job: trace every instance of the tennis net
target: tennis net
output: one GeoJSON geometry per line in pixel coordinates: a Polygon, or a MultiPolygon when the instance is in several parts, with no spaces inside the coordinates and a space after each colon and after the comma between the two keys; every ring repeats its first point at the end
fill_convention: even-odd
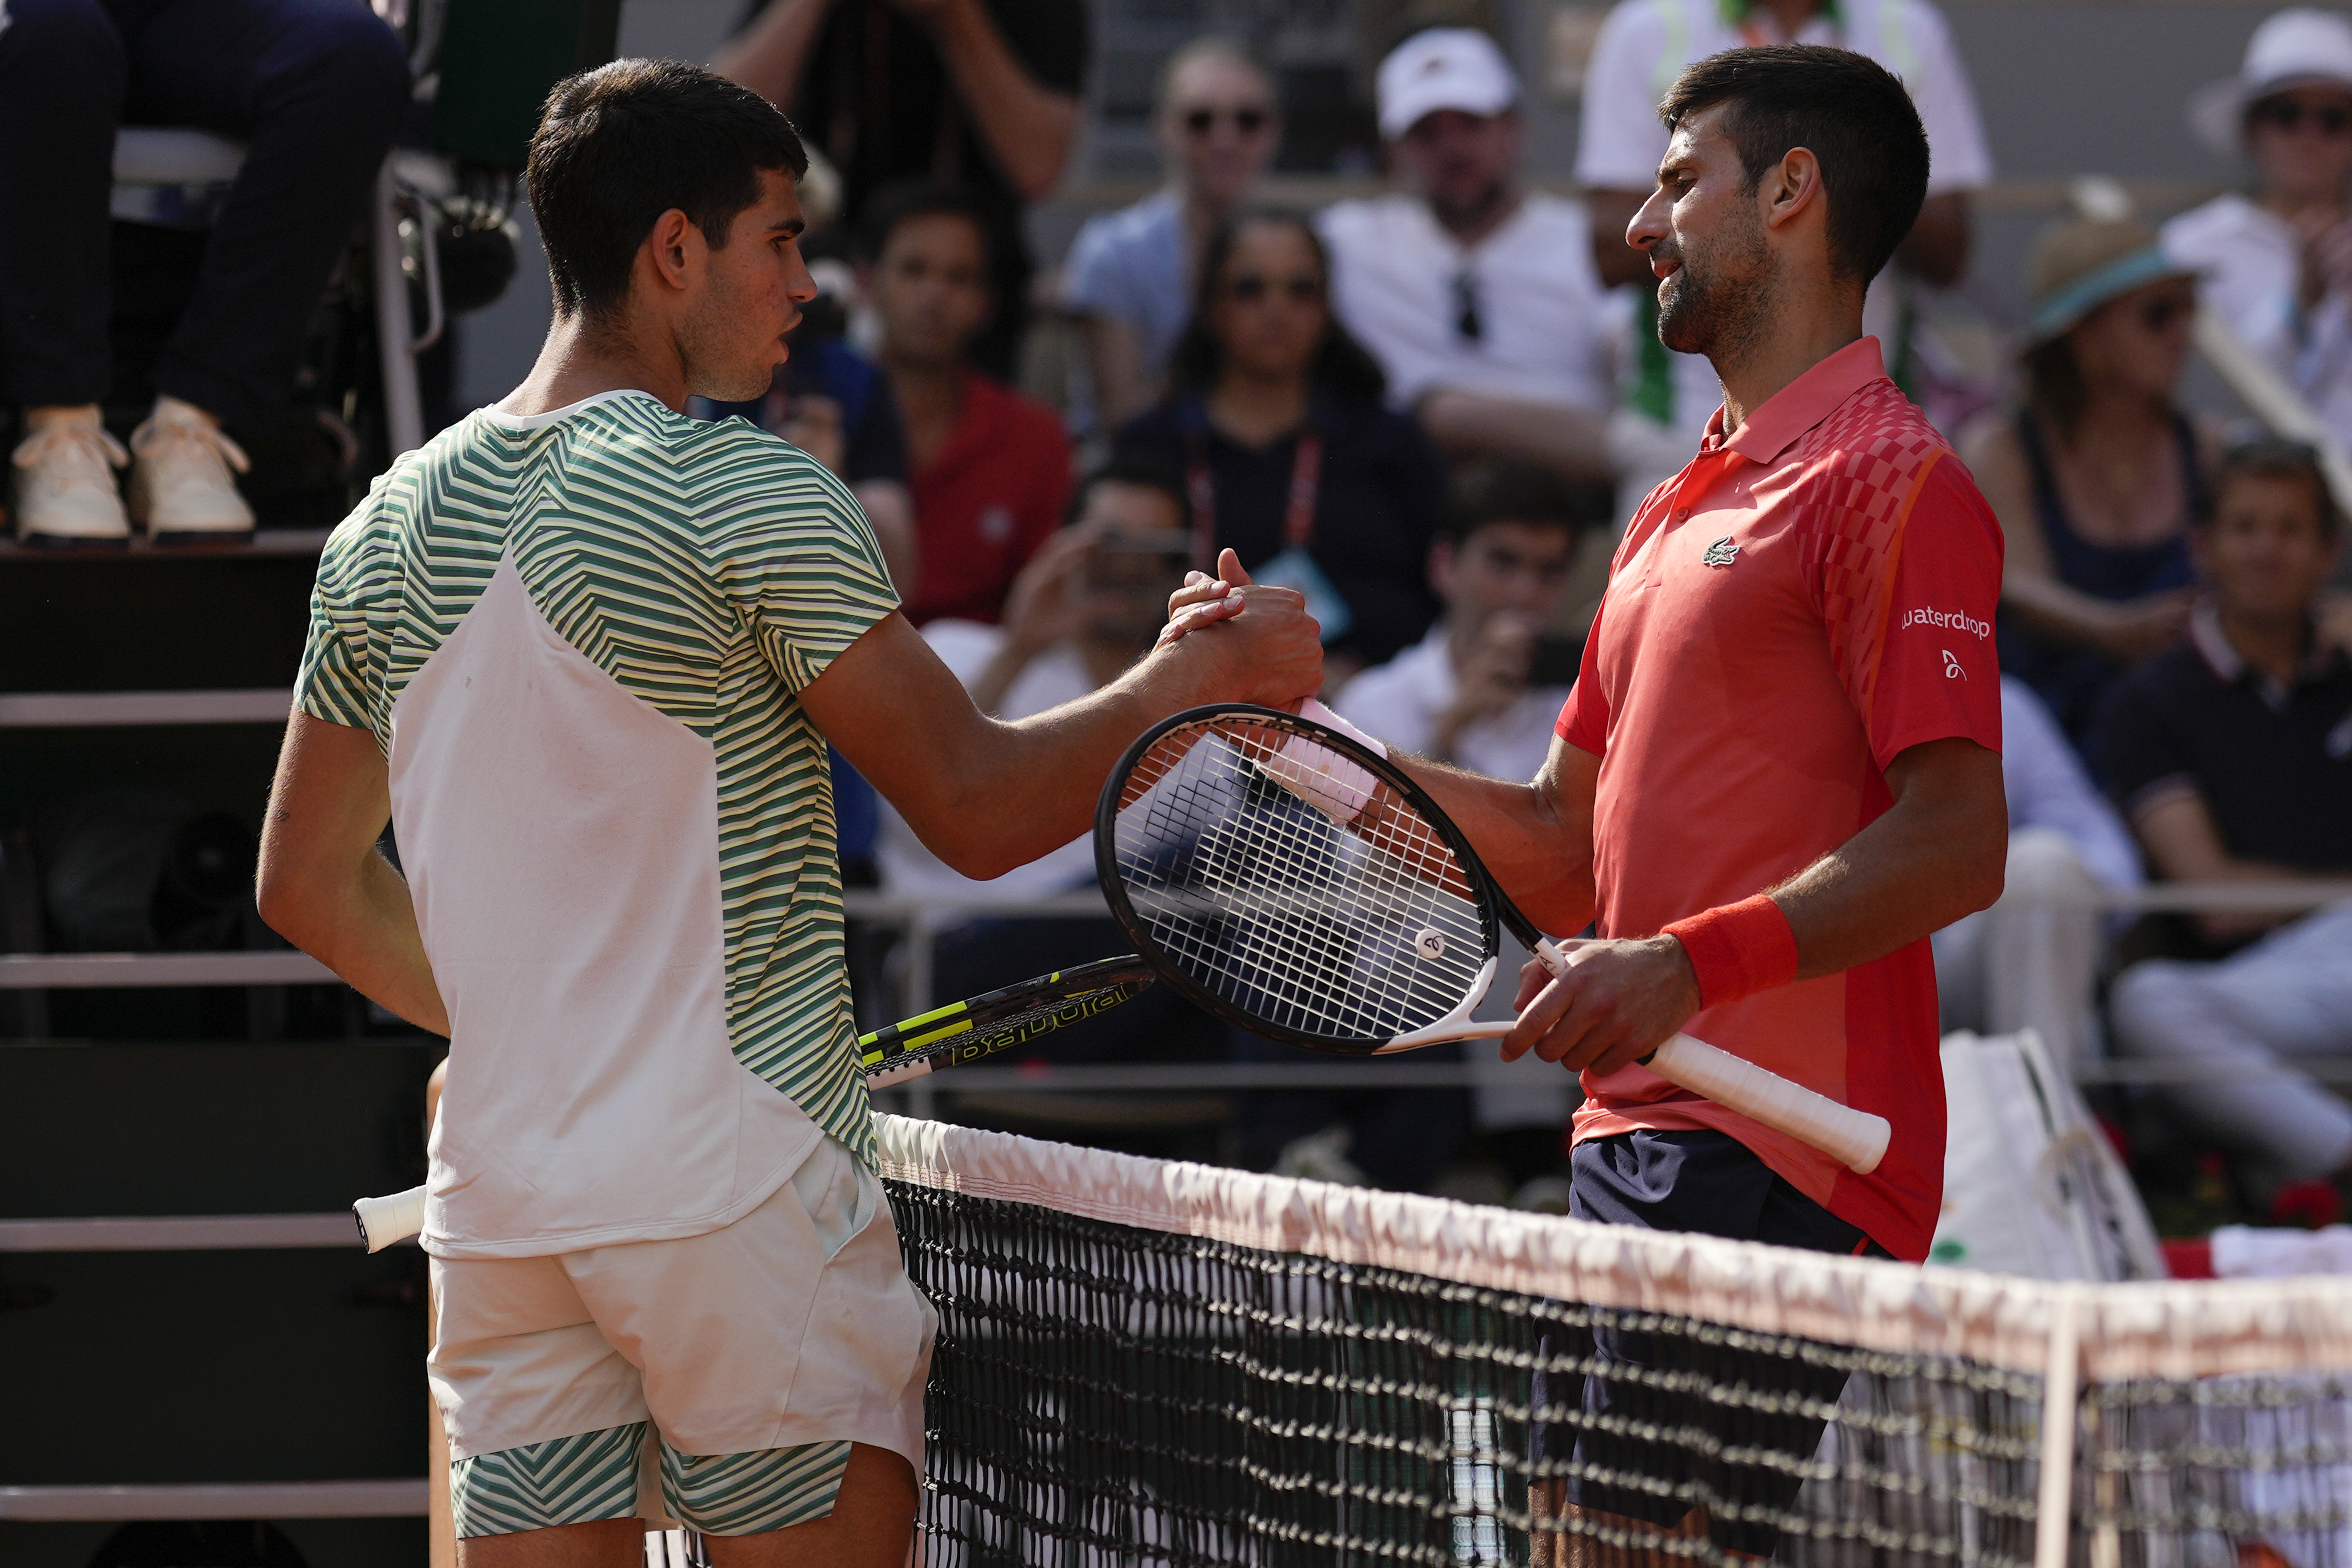
{"type": "Polygon", "coordinates": [[[1745,1559],[1852,1568],[1942,1563],[2060,1568],[2352,1568],[2352,1287],[2326,1280],[2071,1286],[1789,1251],[1088,1151],[932,1122],[882,1117],[885,1171],[910,1273],[940,1309],[918,1560],[932,1568],[1102,1564],[1728,1564],[1745,1559]]]}

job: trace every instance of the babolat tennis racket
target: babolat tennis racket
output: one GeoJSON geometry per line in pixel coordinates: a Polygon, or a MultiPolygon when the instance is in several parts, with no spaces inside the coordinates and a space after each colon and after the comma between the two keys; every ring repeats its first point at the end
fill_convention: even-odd
{"type": "Polygon", "coordinates": [[[1139,957],[1129,956],[1101,960],[999,989],[885,1027],[861,1037],[858,1044],[868,1089],[889,1087],[944,1068],[978,1060],[1093,1016],[1139,994],[1152,983],[1155,972],[1139,957]]]}
{"type": "MultiPolygon", "coordinates": [[[[1500,892],[1459,830],[1416,784],[1383,754],[1324,723],[1274,710],[1237,704],[1194,709],[1153,726],[1124,755],[1098,802],[1096,838],[1098,874],[1113,912],[1144,959],[1171,987],[1214,1017],[1269,1038],[1314,1050],[1361,1056],[1402,1051],[1444,1041],[1500,1037],[1514,1026],[1471,1019],[1496,979],[1506,928],[1558,975],[1567,961],[1500,892]]],[[[1687,1036],[1675,1035],[1645,1062],[1657,1075],[1824,1152],[1862,1173],[1874,1169],[1888,1142],[1890,1125],[1687,1036]]]]}

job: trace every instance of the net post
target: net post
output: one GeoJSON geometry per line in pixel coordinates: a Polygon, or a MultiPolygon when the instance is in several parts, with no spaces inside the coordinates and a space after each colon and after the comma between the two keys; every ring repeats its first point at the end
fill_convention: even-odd
{"type": "Polygon", "coordinates": [[[2051,1339],[2043,1387],[2034,1568],[2066,1568],[2071,1531],[2071,1507],[2077,1417],[2079,1326],[2085,1294],[2080,1285],[2068,1285],[2058,1289],[2053,1310],[2051,1339]]]}

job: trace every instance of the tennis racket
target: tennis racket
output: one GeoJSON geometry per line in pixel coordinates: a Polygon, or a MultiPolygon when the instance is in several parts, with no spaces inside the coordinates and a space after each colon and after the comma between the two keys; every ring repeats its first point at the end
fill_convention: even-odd
{"type": "MultiPolygon", "coordinates": [[[[1302,1048],[1362,1056],[1507,1035],[1513,1025],[1471,1019],[1496,978],[1506,929],[1559,975],[1567,960],[1498,889],[1465,837],[1420,786],[1380,752],[1322,722],[1269,709],[1239,704],[1195,709],[1154,725],[1124,755],[1097,803],[1097,869],[1114,915],[1149,964],[1180,994],[1219,1020],[1302,1048]]],[[[1889,1142],[1890,1125],[1685,1035],[1674,1036],[1645,1061],[1657,1075],[1822,1151],[1861,1173],[1874,1170],[1889,1142]]]]}

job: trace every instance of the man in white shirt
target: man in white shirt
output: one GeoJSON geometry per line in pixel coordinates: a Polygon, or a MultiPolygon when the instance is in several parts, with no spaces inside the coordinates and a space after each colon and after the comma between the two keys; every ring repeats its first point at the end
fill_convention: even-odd
{"type": "Polygon", "coordinates": [[[2243,153],[2256,172],[2256,190],[2251,197],[2231,192],[2174,218],[2161,231],[2168,254],[2203,273],[2200,302],[2298,391],[2341,444],[2352,445],[2352,24],[2336,13],[2297,8],[2274,14],[2253,32],[2241,72],[2199,90],[2189,108],[2197,134],[2218,153],[2243,153]]]}
{"type": "Polygon", "coordinates": [[[1929,0],[1620,0],[1600,28],[1586,73],[1576,177],[1585,190],[1595,267],[1605,289],[1635,282],[1625,400],[1632,409],[1696,442],[1721,399],[1719,384],[1703,355],[1672,353],[1657,342],[1653,283],[1646,258],[1625,242],[1626,226],[1654,187],[1657,166],[1669,140],[1655,106],[1684,66],[1735,47],[1783,43],[1824,44],[1865,55],[1901,79],[1919,114],[1930,145],[1931,171],[1927,204],[1890,268],[1874,283],[1865,304],[1864,331],[1880,338],[1892,374],[1902,378],[1907,310],[1901,294],[1906,277],[1939,287],[1956,283],[1966,271],[1969,239],[1969,194],[1991,179],[1991,159],[1968,76],[1941,14],[1929,0]]]}
{"type": "Polygon", "coordinates": [[[2011,831],[2003,895],[1997,903],[1932,934],[1941,1026],[1998,1035],[2034,1027],[2062,1067],[2076,1070],[2095,1054],[2094,991],[2109,921],[2095,901],[2101,892],[2137,888],[2143,880],[2140,858],[2121,819],[2091,783],[2079,758],[2038,696],[2022,682],[2005,675],[2001,680],[2002,770],[2011,831]]]}
{"type": "Polygon", "coordinates": [[[1346,719],[1397,748],[1507,781],[1534,777],[1548,753],[1569,686],[1530,679],[1541,636],[1558,612],[1580,531],[1580,513],[1561,484],[1541,470],[1503,464],[1477,464],[1457,478],[1429,557],[1430,580],[1444,608],[1440,621],[1420,643],[1349,682],[1335,704],[1346,719]]]}
{"type": "Polygon", "coordinates": [[[1384,60],[1378,73],[1379,125],[1405,192],[1334,204],[1319,219],[1333,261],[1333,306],[1340,320],[1382,363],[1395,404],[1412,409],[1448,456],[1486,456],[1538,464],[1570,479],[1608,482],[1615,476],[1606,431],[1614,399],[1611,308],[1589,258],[1588,221],[1580,204],[1521,188],[1517,173],[1525,144],[1515,74],[1490,37],[1466,28],[1432,28],[1410,37],[1384,60]]]}

